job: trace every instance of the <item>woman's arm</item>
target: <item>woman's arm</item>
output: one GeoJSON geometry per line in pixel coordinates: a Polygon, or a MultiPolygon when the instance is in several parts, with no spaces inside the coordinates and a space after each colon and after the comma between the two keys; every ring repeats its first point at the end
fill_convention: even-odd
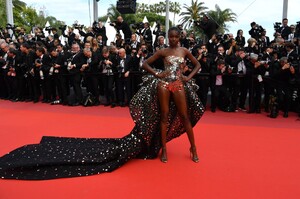
{"type": "Polygon", "coordinates": [[[142,66],[143,69],[157,77],[159,73],[153,69],[150,65],[151,64],[155,61],[162,57],[162,51],[164,50],[159,50],[145,61],[142,66]]]}

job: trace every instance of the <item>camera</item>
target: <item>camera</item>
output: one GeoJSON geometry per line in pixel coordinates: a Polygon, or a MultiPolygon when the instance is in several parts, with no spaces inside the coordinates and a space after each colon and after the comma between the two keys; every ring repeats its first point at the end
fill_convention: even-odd
{"type": "Polygon", "coordinates": [[[35,62],[37,64],[42,64],[42,60],[40,59],[36,59],[35,62]]]}
{"type": "Polygon", "coordinates": [[[281,25],[281,22],[275,22],[273,25],[275,31],[278,32],[281,25]]]}
{"type": "Polygon", "coordinates": [[[7,23],[6,27],[7,31],[8,29],[15,30],[16,27],[11,24],[7,23]]]}
{"type": "Polygon", "coordinates": [[[47,31],[52,31],[53,28],[50,26],[49,26],[44,29],[47,31]]]}
{"type": "Polygon", "coordinates": [[[63,31],[66,30],[67,25],[63,25],[58,28],[63,31]]]}
{"type": "Polygon", "coordinates": [[[110,21],[109,25],[115,27],[117,25],[117,21],[116,20],[111,22],[110,21]]]}
{"type": "Polygon", "coordinates": [[[85,26],[77,23],[74,23],[73,26],[75,29],[81,29],[85,26]]]}
{"type": "Polygon", "coordinates": [[[142,52],[143,54],[147,54],[148,52],[148,50],[146,48],[142,48],[142,52]]]}
{"type": "Polygon", "coordinates": [[[139,29],[139,30],[144,28],[144,23],[142,22],[138,22],[140,23],[131,24],[130,26],[131,28],[137,30],[135,29],[139,29]]]}

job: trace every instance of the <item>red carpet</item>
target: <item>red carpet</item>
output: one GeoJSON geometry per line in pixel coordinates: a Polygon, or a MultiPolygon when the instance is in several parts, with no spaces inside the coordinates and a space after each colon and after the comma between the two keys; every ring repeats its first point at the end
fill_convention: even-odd
{"type": "MultiPolygon", "coordinates": [[[[186,135],[168,143],[168,151],[169,163],[163,164],[158,159],[152,160],[132,160],[119,169],[113,172],[93,176],[74,178],[43,181],[32,181],[0,180],[0,199],[54,199],[63,199],[126,198],[133,199],[172,198],[235,199],[298,199],[300,195],[300,129],[300,122],[296,114],[290,113],[289,118],[283,118],[281,114],[277,119],[270,119],[264,114],[228,113],[207,111],[194,129],[200,160],[198,164],[192,162],[189,157],[189,145],[186,135]]],[[[102,106],[85,108],[79,107],[51,106],[47,104],[16,103],[0,100],[0,137],[0,156],[22,145],[36,143],[45,135],[79,137],[120,137],[129,133],[134,125],[130,117],[128,108],[112,108],[102,106]]]]}

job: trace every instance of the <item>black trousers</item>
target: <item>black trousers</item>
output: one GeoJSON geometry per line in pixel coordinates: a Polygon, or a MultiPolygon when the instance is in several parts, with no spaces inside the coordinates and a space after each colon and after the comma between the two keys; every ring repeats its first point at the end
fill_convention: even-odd
{"type": "Polygon", "coordinates": [[[76,100],[77,101],[75,102],[82,103],[83,99],[83,95],[81,85],[81,81],[82,79],[81,74],[77,73],[79,74],[75,73],[77,74],[71,74],[70,77],[70,83],[74,90],[76,100]]]}

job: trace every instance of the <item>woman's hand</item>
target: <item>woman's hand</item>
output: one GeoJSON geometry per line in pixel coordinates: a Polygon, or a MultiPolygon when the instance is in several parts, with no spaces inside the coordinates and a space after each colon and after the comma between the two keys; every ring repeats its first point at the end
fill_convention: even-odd
{"type": "Polygon", "coordinates": [[[163,78],[168,76],[168,74],[169,76],[171,72],[169,71],[164,71],[160,73],[157,73],[155,76],[158,78],[163,78]]]}
{"type": "Polygon", "coordinates": [[[181,79],[182,79],[183,82],[188,82],[190,79],[186,76],[182,75],[181,79]]]}

